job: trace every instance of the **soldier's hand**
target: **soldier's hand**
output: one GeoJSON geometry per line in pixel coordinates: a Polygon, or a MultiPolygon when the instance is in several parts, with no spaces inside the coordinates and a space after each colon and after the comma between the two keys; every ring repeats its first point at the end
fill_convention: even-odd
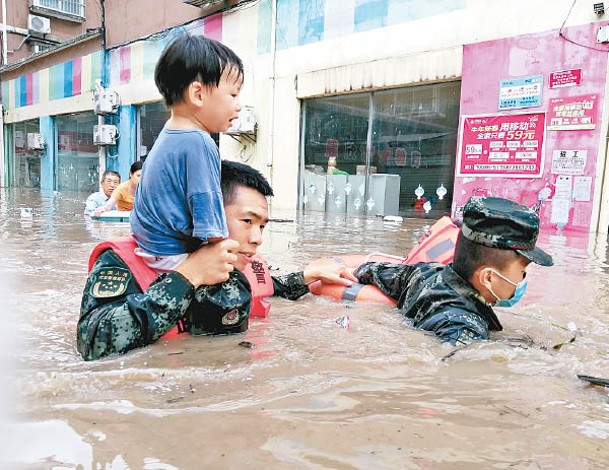
{"type": "Polygon", "coordinates": [[[203,285],[214,285],[226,281],[229,277],[229,273],[234,269],[233,265],[237,260],[237,255],[233,253],[239,248],[239,243],[230,239],[224,239],[222,241],[205,245],[189,255],[187,259],[178,266],[176,270],[190,281],[196,287],[203,285]]]}
{"type": "Polygon", "coordinates": [[[307,285],[315,281],[319,280],[325,283],[334,284],[338,284],[346,286],[350,286],[353,282],[357,282],[357,278],[353,274],[353,269],[336,263],[327,264],[325,263],[311,263],[304,269],[304,280],[307,285]]]}

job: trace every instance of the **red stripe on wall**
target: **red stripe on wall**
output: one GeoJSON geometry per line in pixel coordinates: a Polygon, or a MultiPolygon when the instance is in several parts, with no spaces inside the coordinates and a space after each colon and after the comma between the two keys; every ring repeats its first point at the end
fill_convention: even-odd
{"type": "Polygon", "coordinates": [[[122,84],[129,83],[131,78],[131,46],[125,46],[120,49],[120,83],[122,84]]]}
{"type": "Polygon", "coordinates": [[[30,73],[26,75],[26,106],[28,105],[32,105],[33,103],[33,75],[34,74],[30,73]]]}
{"type": "Polygon", "coordinates": [[[223,15],[220,13],[204,18],[204,32],[205,36],[218,41],[222,41],[222,21],[223,15]]]}
{"type": "Polygon", "coordinates": [[[78,57],[78,58],[73,59],[72,78],[72,96],[80,95],[82,91],[81,79],[82,71],[82,58],[78,57]]]}

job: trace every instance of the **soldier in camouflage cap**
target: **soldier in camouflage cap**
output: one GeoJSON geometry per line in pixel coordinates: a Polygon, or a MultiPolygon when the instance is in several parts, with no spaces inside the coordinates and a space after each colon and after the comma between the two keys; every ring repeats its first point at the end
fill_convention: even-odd
{"type": "Polygon", "coordinates": [[[552,257],[536,246],[539,229],[539,219],[536,213],[528,208],[506,199],[490,197],[472,197],[465,206],[463,213],[463,224],[456,244],[454,260],[447,266],[437,263],[422,263],[411,265],[388,263],[367,263],[359,267],[354,273],[361,283],[376,285],[386,294],[398,301],[398,306],[405,316],[413,321],[415,327],[433,332],[445,341],[454,344],[466,344],[477,339],[488,339],[490,331],[500,331],[502,327],[492,306],[510,307],[521,299],[526,289],[526,269],[531,262],[544,266],[552,266],[552,257]]]}

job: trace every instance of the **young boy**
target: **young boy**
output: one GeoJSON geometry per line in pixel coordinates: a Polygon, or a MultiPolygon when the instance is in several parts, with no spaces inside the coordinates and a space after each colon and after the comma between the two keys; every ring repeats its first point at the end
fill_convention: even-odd
{"type": "Polygon", "coordinates": [[[145,161],[142,177],[135,199],[135,205],[130,219],[132,232],[139,246],[137,253],[151,267],[159,272],[171,271],[190,254],[204,244],[228,237],[220,185],[220,157],[217,147],[210,134],[226,131],[241,110],[238,98],[242,86],[244,73],[242,62],[234,52],[219,42],[200,36],[183,35],[174,40],[161,54],[155,70],[155,82],[171,114],[145,161]]]}

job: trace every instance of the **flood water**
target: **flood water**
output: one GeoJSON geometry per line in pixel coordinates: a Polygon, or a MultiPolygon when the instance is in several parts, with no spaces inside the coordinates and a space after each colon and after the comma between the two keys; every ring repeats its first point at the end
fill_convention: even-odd
{"type": "MultiPolygon", "coordinates": [[[[310,294],[294,302],[273,298],[271,316],[267,321],[253,321],[247,334],[215,338],[180,336],[118,357],[84,363],[76,351],[75,331],[89,252],[100,240],[129,234],[128,224],[84,221],[82,195],[3,189],[0,193],[0,284],[3,342],[2,414],[11,421],[0,436],[7,469],[200,469],[215,468],[322,469],[597,469],[609,467],[609,389],[591,386],[576,377],[580,374],[609,378],[609,283],[607,273],[607,236],[544,234],[542,244],[555,258],[554,268],[530,267],[528,295],[515,307],[497,311],[505,329],[491,340],[455,350],[405,323],[396,310],[384,306],[339,304],[310,294]],[[19,217],[22,207],[32,207],[32,219],[19,217]],[[335,320],[348,315],[351,328],[344,328],[335,320]],[[245,340],[255,344],[251,350],[238,344],[245,340]]],[[[319,213],[274,213],[261,251],[277,273],[298,270],[311,261],[330,254],[380,252],[405,254],[433,220],[409,219],[400,224],[386,224],[379,218],[361,218],[319,213]]]]}

